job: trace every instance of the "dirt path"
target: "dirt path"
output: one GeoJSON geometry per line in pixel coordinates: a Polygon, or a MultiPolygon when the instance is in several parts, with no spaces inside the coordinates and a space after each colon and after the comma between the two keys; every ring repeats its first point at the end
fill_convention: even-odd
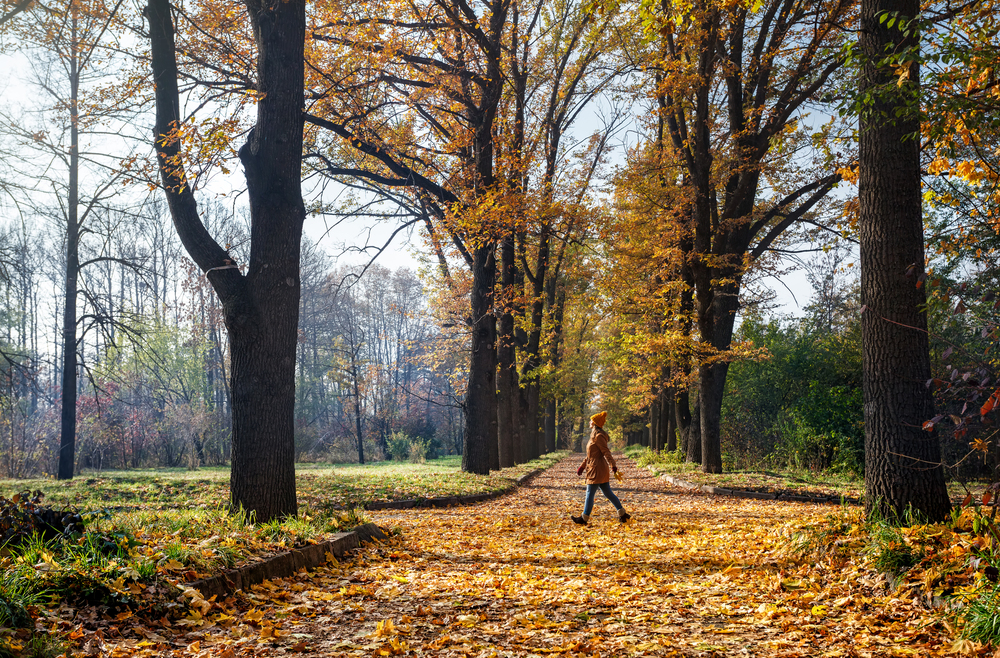
{"type": "Polygon", "coordinates": [[[193,628],[183,641],[199,642],[175,655],[250,656],[306,655],[315,656],[431,655],[436,656],[843,656],[952,655],[920,602],[882,597],[878,581],[841,557],[799,563],[785,551],[790,534],[838,510],[835,506],[716,498],[682,492],[622,459],[626,483],[614,487],[634,519],[623,526],[600,493],[591,524],[581,528],[568,519],[581,511],[584,488],[575,471],[579,457],[570,457],[509,496],[474,506],[369,514],[379,525],[401,529],[399,540],[367,548],[352,560],[285,581],[275,581],[246,594],[237,604],[211,627],[193,628]]]}

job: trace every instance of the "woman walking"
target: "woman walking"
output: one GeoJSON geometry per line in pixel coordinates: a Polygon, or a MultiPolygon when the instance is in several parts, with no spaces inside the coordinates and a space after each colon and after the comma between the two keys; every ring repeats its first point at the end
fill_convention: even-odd
{"type": "Polygon", "coordinates": [[[596,493],[599,488],[604,495],[617,509],[620,522],[624,523],[631,518],[611,488],[609,482],[611,473],[617,473],[617,465],[608,447],[608,434],[603,428],[607,418],[607,412],[603,411],[592,416],[590,420],[591,434],[585,452],[585,459],[578,469],[578,475],[582,475],[586,469],[587,488],[584,508],[582,516],[571,516],[573,522],[583,525],[588,523],[593,507],[596,493]]]}

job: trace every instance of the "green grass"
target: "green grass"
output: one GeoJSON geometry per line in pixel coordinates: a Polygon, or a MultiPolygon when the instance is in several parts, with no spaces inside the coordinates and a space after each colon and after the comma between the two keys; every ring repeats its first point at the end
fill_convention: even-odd
{"type": "Polygon", "coordinates": [[[677,453],[661,453],[657,456],[646,448],[633,446],[626,449],[626,454],[639,463],[661,473],[670,474],[695,484],[753,491],[792,494],[860,498],[864,490],[864,481],[849,474],[829,472],[814,472],[806,470],[758,471],[733,471],[716,474],[702,473],[699,465],[679,461],[677,453]]]}
{"type": "MultiPolygon", "coordinates": [[[[863,497],[865,485],[863,479],[848,473],[824,471],[817,472],[795,469],[773,470],[737,470],[716,474],[702,473],[700,465],[681,461],[677,453],[654,453],[647,448],[639,446],[628,446],[624,452],[639,465],[649,468],[660,474],[668,474],[695,484],[761,492],[784,493],[790,495],[818,495],[836,498],[845,497],[859,500],[863,497]]],[[[947,486],[953,505],[961,502],[967,494],[966,489],[958,481],[948,481],[947,486]]],[[[986,482],[974,482],[966,484],[976,497],[982,495],[986,482]]]]}
{"type": "Polygon", "coordinates": [[[202,504],[216,506],[228,498],[229,467],[209,467],[191,471],[181,468],[143,469],[119,471],[82,472],[70,481],[37,478],[20,480],[0,479],[0,495],[9,496],[19,491],[40,489],[45,495],[45,503],[55,507],[76,507],[89,510],[125,506],[141,506],[151,508],[178,507],[202,504]]]}
{"type": "Polygon", "coordinates": [[[976,642],[997,644],[1000,640],[1000,586],[995,585],[984,589],[971,599],[961,614],[963,623],[962,628],[962,636],[976,642]]]}
{"type": "MultiPolygon", "coordinates": [[[[546,468],[567,453],[557,452],[530,463],[492,473],[486,477],[461,472],[461,456],[449,456],[421,463],[387,461],[368,464],[297,464],[297,488],[300,505],[312,511],[347,510],[372,502],[440,497],[494,492],[508,488],[517,477],[534,468],[546,468]]],[[[91,510],[107,508],[134,507],[143,509],[216,508],[227,504],[229,496],[229,467],[208,467],[192,471],[181,468],[142,469],[122,471],[83,472],[71,481],[57,481],[49,479],[0,480],[0,495],[10,496],[19,491],[39,489],[45,494],[45,503],[55,507],[69,507],[91,510]]]]}

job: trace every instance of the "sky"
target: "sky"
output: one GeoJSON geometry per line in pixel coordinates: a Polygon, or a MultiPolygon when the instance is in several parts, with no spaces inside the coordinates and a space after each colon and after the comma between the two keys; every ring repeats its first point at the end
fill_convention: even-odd
{"type": "MultiPolygon", "coordinates": [[[[320,243],[326,253],[336,258],[338,264],[348,266],[366,265],[371,259],[373,251],[359,252],[359,248],[365,245],[384,245],[389,239],[394,227],[388,223],[371,227],[367,221],[347,219],[337,225],[330,226],[324,217],[312,216],[306,218],[305,233],[310,240],[320,243]]],[[[783,275],[780,281],[772,278],[761,283],[775,292],[778,314],[798,316],[809,299],[811,290],[804,271],[799,269],[783,275]]],[[[408,233],[397,234],[376,261],[384,267],[394,270],[403,267],[416,270],[420,265],[420,253],[425,248],[415,230],[408,233]]],[[[23,58],[3,53],[0,57],[0,94],[7,106],[31,93],[30,87],[19,80],[19,75],[27,70],[23,58]]],[[[201,195],[203,199],[213,197],[230,199],[236,207],[243,202],[239,193],[245,186],[241,167],[235,166],[230,174],[216,174],[201,195]]],[[[582,135],[599,126],[599,120],[596,114],[601,109],[595,106],[592,117],[582,117],[575,134],[582,135]]],[[[626,130],[612,154],[612,162],[623,163],[623,154],[628,150],[628,140],[635,136],[626,130]]]]}

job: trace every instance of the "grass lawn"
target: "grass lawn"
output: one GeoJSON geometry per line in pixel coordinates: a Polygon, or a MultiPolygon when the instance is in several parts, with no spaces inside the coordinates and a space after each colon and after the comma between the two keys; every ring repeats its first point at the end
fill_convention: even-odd
{"type": "MultiPolygon", "coordinates": [[[[659,457],[646,455],[646,448],[631,447],[625,452],[639,463],[659,473],[671,475],[695,484],[759,492],[784,493],[790,495],[815,495],[861,499],[864,493],[864,480],[852,474],[825,471],[817,472],[806,470],[739,470],[716,474],[702,473],[698,464],[678,463],[667,453],[662,453],[659,457]]],[[[952,502],[957,505],[967,496],[967,490],[958,481],[949,481],[947,485],[952,502]]],[[[965,484],[977,496],[983,494],[984,484],[974,482],[965,484]]]]}
{"type": "MultiPolygon", "coordinates": [[[[422,463],[394,462],[389,461],[366,464],[297,464],[297,491],[300,505],[306,513],[350,509],[372,502],[440,497],[492,492],[508,488],[516,478],[536,468],[544,468],[563,456],[565,452],[557,452],[530,463],[495,472],[485,477],[461,472],[461,456],[448,456],[422,463]]],[[[70,507],[91,511],[109,508],[113,511],[138,508],[146,510],[187,509],[213,509],[228,503],[230,469],[226,467],[203,467],[193,471],[182,468],[143,469],[93,472],[85,471],[70,481],[47,479],[0,480],[0,495],[9,497],[18,491],[41,490],[48,505],[63,508],[70,507]]]]}

